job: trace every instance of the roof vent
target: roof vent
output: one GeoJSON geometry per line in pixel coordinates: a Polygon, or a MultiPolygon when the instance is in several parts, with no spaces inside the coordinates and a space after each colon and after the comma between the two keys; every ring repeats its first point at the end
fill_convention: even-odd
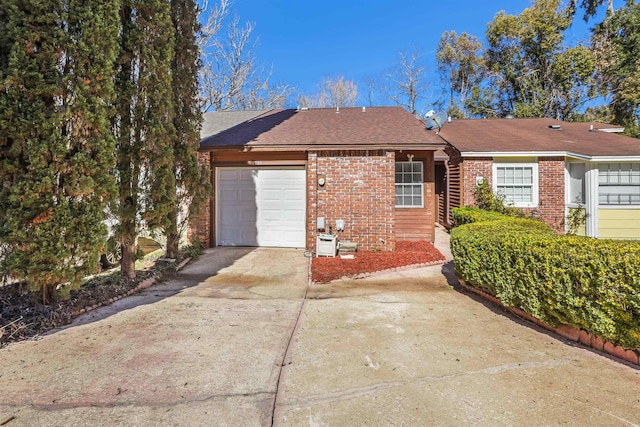
{"type": "Polygon", "coordinates": [[[551,130],[562,130],[562,127],[559,125],[550,125],[547,127],[551,130]]]}
{"type": "Polygon", "coordinates": [[[601,132],[612,133],[619,133],[624,132],[625,127],[620,127],[616,128],[602,128],[596,129],[601,132]]]}

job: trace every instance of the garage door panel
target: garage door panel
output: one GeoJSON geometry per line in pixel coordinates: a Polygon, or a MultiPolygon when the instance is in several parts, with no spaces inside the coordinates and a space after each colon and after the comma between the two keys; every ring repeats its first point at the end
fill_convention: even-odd
{"type": "Polygon", "coordinates": [[[283,214],[281,210],[277,209],[265,209],[262,216],[262,220],[266,222],[268,221],[275,222],[281,222],[283,218],[282,219],[283,214]]]}
{"type": "Polygon", "coordinates": [[[254,179],[252,178],[256,175],[255,170],[251,169],[238,169],[238,176],[241,180],[246,181],[250,181],[254,179]]]}
{"type": "Polygon", "coordinates": [[[240,224],[247,226],[254,226],[256,222],[256,214],[255,210],[244,209],[237,212],[235,216],[239,218],[240,224]]]}
{"type": "Polygon", "coordinates": [[[284,192],[284,200],[287,201],[293,201],[297,200],[304,199],[305,195],[305,194],[304,190],[290,189],[285,189],[284,192]]]}
{"type": "Polygon", "coordinates": [[[238,181],[239,177],[239,171],[235,169],[223,169],[225,170],[220,169],[218,177],[218,181],[238,181]]]}
{"type": "Polygon", "coordinates": [[[279,247],[297,247],[298,237],[298,233],[295,231],[268,230],[266,231],[259,231],[257,238],[257,246],[273,246],[272,242],[276,241],[280,242],[279,247]]]}
{"type": "Polygon", "coordinates": [[[236,202],[240,200],[240,192],[234,189],[226,190],[228,189],[223,189],[218,192],[218,199],[223,202],[236,202]]]}
{"type": "Polygon", "coordinates": [[[281,201],[282,195],[282,193],[280,189],[276,189],[268,188],[270,189],[266,189],[261,192],[261,198],[259,199],[266,201],[281,201]]]}
{"type": "Polygon", "coordinates": [[[219,245],[271,246],[281,247],[304,247],[306,238],[305,224],[306,220],[306,173],[304,169],[281,169],[221,168],[217,177],[224,178],[218,180],[217,227],[219,245]]]}
{"type": "Polygon", "coordinates": [[[240,195],[240,200],[243,202],[255,203],[256,192],[254,188],[244,188],[240,190],[241,197],[240,195]]]}
{"type": "Polygon", "coordinates": [[[222,231],[221,233],[218,244],[224,246],[258,246],[255,234],[249,233],[246,228],[232,228],[222,231]]]}
{"type": "Polygon", "coordinates": [[[219,217],[219,221],[229,227],[240,227],[238,226],[247,227],[255,227],[256,220],[255,213],[250,211],[239,211],[235,213],[231,212],[225,213],[221,213],[219,217]]]}
{"type": "Polygon", "coordinates": [[[282,215],[282,219],[285,221],[289,222],[293,222],[297,223],[299,221],[304,221],[305,217],[305,211],[301,210],[286,210],[282,215]]]}

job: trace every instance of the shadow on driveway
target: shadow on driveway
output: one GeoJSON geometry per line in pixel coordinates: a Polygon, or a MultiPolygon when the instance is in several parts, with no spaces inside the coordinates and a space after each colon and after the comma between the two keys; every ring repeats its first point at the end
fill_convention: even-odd
{"type": "Polygon", "coordinates": [[[165,280],[157,282],[149,288],[145,289],[140,292],[121,299],[109,305],[101,307],[78,317],[70,324],[50,331],[47,335],[54,334],[59,331],[77,326],[84,325],[107,318],[113,315],[133,308],[158,302],[201,284],[212,277],[217,276],[221,272],[257,249],[250,247],[239,247],[207,249],[197,260],[191,262],[179,272],[165,280]]]}

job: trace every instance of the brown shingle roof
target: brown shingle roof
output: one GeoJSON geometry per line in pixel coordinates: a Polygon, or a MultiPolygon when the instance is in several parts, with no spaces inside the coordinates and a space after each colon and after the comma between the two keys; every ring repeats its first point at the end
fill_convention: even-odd
{"type": "Polygon", "coordinates": [[[456,120],[446,124],[440,131],[440,136],[462,153],[499,153],[552,152],[574,154],[592,157],[607,156],[640,156],[640,140],[618,134],[599,131],[596,129],[613,128],[617,126],[594,122],[588,123],[572,123],[543,118],[530,118],[528,119],[482,119],[456,120]],[[560,126],[562,130],[553,130],[548,127],[553,125],[560,126]],[[590,132],[591,125],[596,131],[590,132]]]}
{"type": "Polygon", "coordinates": [[[244,110],[240,111],[225,111],[205,112],[203,115],[203,120],[200,135],[201,139],[214,135],[268,112],[270,110],[244,110]]]}
{"type": "Polygon", "coordinates": [[[336,109],[282,110],[273,110],[245,122],[239,125],[203,139],[201,143],[201,148],[244,147],[258,149],[288,149],[353,147],[362,148],[404,147],[411,148],[442,148],[445,143],[432,132],[427,131],[422,123],[401,107],[372,107],[365,110],[361,108],[341,108],[338,113],[336,109]]]}

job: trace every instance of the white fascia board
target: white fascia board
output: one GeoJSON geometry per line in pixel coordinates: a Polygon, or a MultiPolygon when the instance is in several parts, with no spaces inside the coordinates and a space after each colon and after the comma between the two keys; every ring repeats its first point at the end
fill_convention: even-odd
{"type": "Polygon", "coordinates": [[[580,160],[598,162],[633,162],[640,161],[640,155],[634,156],[592,156],[566,151],[542,151],[520,152],[476,152],[469,151],[465,152],[461,152],[461,156],[470,158],[479,157],[561,157],[568,157],[580,160]]]}
{"type": "Polygon", "coordinates": [[[638,156],[595,156],[591,158],[591,161],[596,162],[601,162],[599,163],[606,162],[640,162],[640,155],[638,156]]]}
{"type": "Polygon", "coordinates": [[[478,152],[468,151],[466,152],[461,152],[461,157],[570,157],[583,160],[590,160],[590,156],[564,151],[551,151],[511,152],[478,152]]]}

